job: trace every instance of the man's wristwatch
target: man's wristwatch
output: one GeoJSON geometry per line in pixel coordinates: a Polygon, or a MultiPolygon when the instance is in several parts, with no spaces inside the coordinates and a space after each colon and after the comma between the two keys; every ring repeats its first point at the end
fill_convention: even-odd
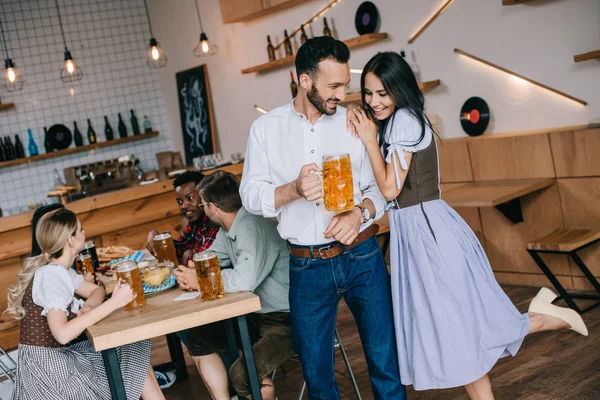
{"type": "Polygon", "coordinates": [[[367,223],[370,218],[371,220],[371,216],[368,208],[362,205],[361,205],[358,204],[354,206],[358,208],[362,211],[361,212],[363,219],[362,223],[367,223]]]}

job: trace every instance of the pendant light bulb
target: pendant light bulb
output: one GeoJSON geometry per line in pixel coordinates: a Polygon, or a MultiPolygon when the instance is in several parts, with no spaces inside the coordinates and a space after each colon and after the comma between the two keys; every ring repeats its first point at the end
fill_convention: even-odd
{"type": "Polygon", "coordinates": [[[74,60],[69,50],[65,48],[65,59],[63,68],[60,75],[63,82],[66,83],[77,81],[83,79],[83,73],[74,60]]]}
{"type": "Polygon", "coordinates": [[[149,68],[154,69],[164,67],[167,63],[168,59],[163,50],[160,46],[155,38],[151,38],[149,44],[150,47],[148,51],[146,63],[149,68]]]}
{"type": "Polygon", "coordinates": [[[219,48],[207,38],[206,33],[202,32],[198,43],[194,49],[193,52],[196,57],[209,56],[215,55],[219,52],[219,48]]]}
{"type": "Polygon", "coordinates": [[[4,72],[2,76],[1,85],[4,90],[8,92],[16,91],[21,90],[25,82],[24,77],[20,73],[18,69],[10,58],[5,59],[5,68],[4,72]]]}
{"type": "Polygon", "coordinates": [[[64,66],[68,73],[72,75],[75,70],[75,66],[73,60],[72,60],[68,59],[70,60],[65,61],[65,66],[64,66]]]}

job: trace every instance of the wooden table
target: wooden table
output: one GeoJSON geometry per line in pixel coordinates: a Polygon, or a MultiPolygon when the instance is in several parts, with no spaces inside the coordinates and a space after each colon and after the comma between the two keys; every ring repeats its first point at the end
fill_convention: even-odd
{"type": "Polygon", "coordinates": [[[455,184],[445,191],[442,186],[442,197],[451,207],[496,207],[514,223],[523,221],[520,198],[526,195],[550,186],[554,183],[554,178],[539,178],[537,179],[503,180],[493,181],[483,181],[455,184]]]}
{"type": "Polygon", "coordinates": [[[174,299],[184,292],[176,289],[172,289],[165,292],[148,297],[146,306],[132,311],[118,310],[103,320],[87,329],[86,333],[96,351],[102,351],[113,400],[126,399],[120,368],[115,348],[119,346],[219,321],[226,320],[227,337],[231,356],[238,357],[232,320],[236,318],[240,334],[243,352],[250,379],[251,392],[254,399],[262,399],[245,315],[261,310],[259,297],[249,292],[243,292],[228,294],[222,299],[203,302],[199,298],[175,302],[174,299]]]}

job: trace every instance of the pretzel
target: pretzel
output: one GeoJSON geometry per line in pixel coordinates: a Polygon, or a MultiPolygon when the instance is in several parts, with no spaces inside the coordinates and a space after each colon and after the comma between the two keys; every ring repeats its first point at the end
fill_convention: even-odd
{"type": "Polygon", "coordinates": [[[125,246],[109,246],[107,247],[97,249],[98,260],[101,262],[105,262],[110,261],[117,259],[122,258],[135,252],[132,249],[125,246]]]}

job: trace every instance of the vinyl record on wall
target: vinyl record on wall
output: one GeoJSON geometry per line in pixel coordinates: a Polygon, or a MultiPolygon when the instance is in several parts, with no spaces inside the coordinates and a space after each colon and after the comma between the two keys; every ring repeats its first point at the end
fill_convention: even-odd
{"type": "Polygon", "coordinates": [[[67,148],[71,145],[72,141],[72,136],[71,132],[68,127],[61,124],[56,124],[51,126],[48,130],[48,134],[53,149],[62,150],[67,148]]]}
{"type": "Polygon", "coordinates": [[[460,119],[463,130],[470,136],[478,136],[483,134],[489,123],[490,115],[489,107],[485,101],[479,97],[470,97],[464,104],[460,112],[460,119]]]}
{"type": "Polygon", "coordinates": [[[361,4],[358,8],[355,17],[355,26],[357,31],[360,35],[377,32],[379,26],[379,15],[377,7],[371,1],[366,1],[361,4]]]}

